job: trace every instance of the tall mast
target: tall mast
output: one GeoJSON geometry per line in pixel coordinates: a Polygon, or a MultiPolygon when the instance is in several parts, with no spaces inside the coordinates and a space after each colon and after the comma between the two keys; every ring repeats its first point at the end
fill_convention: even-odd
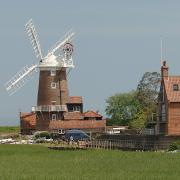
{"type": "Polygon", "coordinates": [[[163,40],[161,35],[160,42],[160,63],[162,67],[163,63],[163,41],[161,40],[163,40]]]}

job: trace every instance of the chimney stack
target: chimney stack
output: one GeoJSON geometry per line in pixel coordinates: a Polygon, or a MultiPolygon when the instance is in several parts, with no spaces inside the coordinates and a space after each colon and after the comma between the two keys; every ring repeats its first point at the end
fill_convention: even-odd
{"type": "Polygon", "coordinates": [[[161,67],[161,77],[163,78],[164,77],[168,77],[168,69],[169,69],[167,65],[166,66],[166,61],[163,61],[163,63],[161,67]]]}

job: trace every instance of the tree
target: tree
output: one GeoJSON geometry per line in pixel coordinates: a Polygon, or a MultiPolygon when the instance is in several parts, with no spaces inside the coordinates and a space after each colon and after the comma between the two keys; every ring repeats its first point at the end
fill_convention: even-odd
{"type": "Polygon", "coordinates": [[[147,119],[147,113],[145,111],[141,110],[135,115],[135,118],[131,121],[129,126],[131,127],[129,128],[138,129],[144,129],[146,125],[147,119]]]}
{"type": "Polygon", "coordinates": [[[146,72],[144,74],[137,87],[137,98],[139,101],[143,109],[145,108],[150,109],[154,109],[154,108],[156,105],[158,95],[159,91],[161,78],[159,73],[155,72],[146,72]]]}
{"type": "Polygon", "coordinates": [[[106,110],[106,114],[111,118],[108,121],[107,125],[129,125],[129,122],[133,120],[136,114],[139,110],[139,103],[137,99],[134,97],[136,97],[136,93],[137,92],[133,91],[128,93],[123,93],[115,94],[115,95],[108,98],[106,102],[107,104],[106,110]]]}
{"type": "Polygon", "coordinates": [[[148,119],[156,110],[156,104],[159,91],[160,83],[160,74],[156,72],[146,72],[138,83],[137,89],[138,90],[127,93],[120,93],[115,95],[108,98],[106,102],[107,104],[106,110],[106,114],[110,117],[107,122],[107,125],[128,125],[133,128],[140,129],[144,128],[146,126],[148,119]]]}
{"type": "Polygon", "coordinates": [[[141,110],[145,113],[147,117],[147,122],[152,116],[152,114],[156,112],[157,102],[159,90],[160,86],[161,78],[160,74],[156,72],[145,72],[137,87],[137,98],[141,106],[141,110]]]}

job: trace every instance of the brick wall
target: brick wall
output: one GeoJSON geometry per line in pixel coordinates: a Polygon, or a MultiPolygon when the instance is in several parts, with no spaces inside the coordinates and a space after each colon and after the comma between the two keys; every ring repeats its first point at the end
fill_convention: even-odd
{"type": "Polygon", "coordinates": [[[168,135],[180,135],[180,103],[170,103],[169,105],[168,124],[168,135]]]}

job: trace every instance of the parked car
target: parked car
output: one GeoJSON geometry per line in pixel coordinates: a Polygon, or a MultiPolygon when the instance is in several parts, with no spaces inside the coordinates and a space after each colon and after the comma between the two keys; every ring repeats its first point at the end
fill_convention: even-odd
{"type": "Polygon", "coordinates": [[[75,129],[73,130],[67,130],[65,134],[63,139],[69,141],[73,141],[86,140],[90,140],[90,138],[84,131],[75,129]]]}

